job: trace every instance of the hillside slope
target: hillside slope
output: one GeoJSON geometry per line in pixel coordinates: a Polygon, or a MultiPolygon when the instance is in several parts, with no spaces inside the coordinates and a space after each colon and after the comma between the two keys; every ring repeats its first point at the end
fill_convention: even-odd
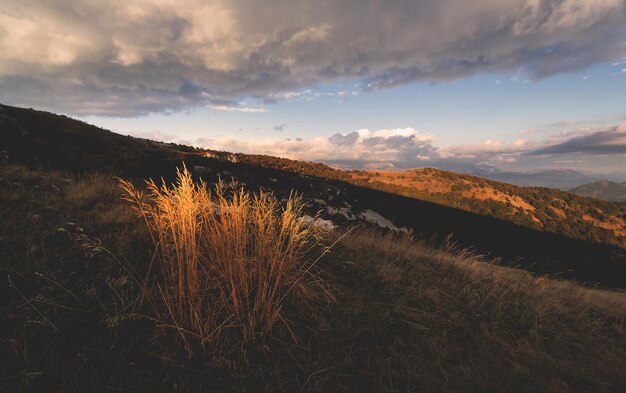
{"type": "Polygon", "coordinates": [[[204,155],[227,161],[252,164],[257,167],[277,169],[321,178],[338,180],[360,186],[430,202],[508,221],[534,229],[598,243],[606,243],[626,248],[626,204],[601,201],[554,189],[538,187],[521,187],[473,176],[430,168],[395,171],[347,171],[333,169],[323,164],[299,161],[267,156],[222,152],[207,150],[204,155]]]}
{"type": "MultiPolygon", "coordinates": [[[[626,286],[626,251],[613,245],[600,243],[605,239],[594,235],[595,244],[574,238],[572,229],[564,233],[559,226],[553,233],[514,223],[516,219],[522,224],[528,221],[525,214],[495,218],[481,213],[446,205],[429,194],[419,198],[405,196],[383,183],[360,178],[359,172],[338,171],[324,165],[269,157],[209,151],[122,136],[66,117],[32,110],[0,106],[0,150],[7,150],[9,163],[23,163],[31,166],[61,169],[76,173],[99,171],[136,178],[157,178],[172,179],[176,168],[184,162],[196,175],[210,182],[234,177],[252,190],[261,189],[271,190],[280,197],[286,197],[293,190],[305,196],[310,214],[320,211],[323,217],[337,224],[387,226],[411,230],[419,237],[432,240],[435,245],[447,241],[449,234],[460,247],[469,247],[492,258],[501,258],[501,264],[520,266],[533,271],[613,286],[626,286]]],[[[587,222],[574,222],[577,233],[596,232],[587,222]]],[[[623,209],[622,205],[608,204],[601,209],[623,209]]],[[[607,241],[617,245],[621,239],[609,236],[607,241]]],[[[565,193],[576,200],[594,201],[565,193]]],[[[590,207],[586,213],[593,217],[596,208],[590,207]]],[[[450,173],[433,171],[433,175],[450,173]]],[[[606,229],[601,233],[610,234],[612,230],[606,229]]]]}
{"type": "Polygon", "coordinates": [[[396,171],[346,171],[333,169],[323,164],[298,161],[275,157],[221,152],[207,150],[204,155],[226,161],[251,164],[255,166],[282,170],[321,178],[338,180],[360,186],[430,202],[504,220],[538,230],[593,242],[611,244],[626,248],[626,204],[594,200],[559,190],[539,187],[522,187],[473,176],[430,168],[396,171]]]}
{"type": "MultiPolygon", "coordinates": [[[[277,329],[271,338],[255,341],[243,348],[245,358],[235,354],[216,355],[195,350],[190,358],[156,321],[147,304],[135,301],[140,290],[124,267],[127,261],[140,271],[151,267],[152,249],[148,234],[130,206],[121,201],[119,188],[108,173],[77,174],[73,172],[29,168],[11,164],[0,168],[0,276],[0,295],[3,300],[0,324],[0,378],[3,390],[14,392],[30,391],[277,392],[377,392],[385,391],[434,392],[616,392],[625,390],[626,348],[626,293],[587,288],[571,282],[536,277],[524,271],[490,264],[481,258],[452,248],[437,249],[404,236],[359,230],[347,234],[320,263],[336,298],[334,302],[317,304],[314,312],[303,314],[295,304],[288,304],[286,314],[294,323],[291,331],[277,329]]],[[[344,233],[341,228],[329,241],[344,233]]]]}
{"type": "Polygon", "coordinates": [[[359,184],[420,199],[427,200],[462,209],[511,221],[528,227],[592,241],[608,243],[626,247],[626,204],[620,204],[593,200],[552,189],[533,187],[520,187],[467,175],[427,168],[421,169],[395,172],[373,171],[351,172],[352,180],[359,184]]]}
{"type": "Polygon", "coordinates": [[[587,184],[571,189],[570,192],[580,195],[609,201],[620,202],[626,202],[626,182],[621,183],[613,182],[608,180],[604,180],[587,184]]]}

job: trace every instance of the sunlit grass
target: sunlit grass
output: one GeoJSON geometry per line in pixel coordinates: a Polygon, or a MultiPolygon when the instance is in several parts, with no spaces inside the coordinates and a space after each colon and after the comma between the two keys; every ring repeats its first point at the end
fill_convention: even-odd
{"type": "MultiPolygon", "coordinates": [[[[121,391],[326,392],[433,391],[595,392],[624,391],[626,297],[623,289],[590,288],[575,282],[536,276],[524,270],[499,265],[450,243],[443,245],[411,236],[361,228],[343,234],[345,228],[324,236],[324,243],[337,242],[330,253],[314,265],[315,258],[326,249],[317,247],[317,233],[303,250],[302,262],[315,278],[321,268],[336,300],[327,305],[321,280],[321,301],[303,296],[283,285],[282,318],[263,339],[257,325],[253,342],[243,342],[243,322],[230,317],[226,308],[221,309],[209,333],[226,321],[204,345],[189,323],[172,319],[158,289],[166,287],[161,250],[153,246],[147,228],[128,203],[120,200],[121,191],[109,175],[95,176],[13,166],[0,167],[0,257],[5,282],[0,288],[6,312],[0,314],[0,325],[3,329],[0,370],[1,387],[8,391],[92,391],[99,387],[121,391]],[[186,341],[193,357],[178,344],[186,341]],[[290,340],[290,329],[299,340],[290,340]]],[[[219,305],[219,293],[214,287],[204,290],[205,316],[209,305],[219,305]]],[[[142,186],[141,202],[157,207],[152,191],[142,186]]],[[[231,201],[235,190],[224,185],[224,197],[231,201]]],[[[279,218],[286,201],[279,202],[276,213],[279,218]]]]}
{"type": "Polygon", "coordinates": [[[195,183],[187,169],[178,170],[176,183],[169,187],[164,181],[160,186],[151,180],[146,182],[147,192],[140,191],[129,181],[119,180],[125,194],[124,199],[131,203],[144,219],[157,251],[157,268],[150,270],[144,283],[151,302],[159,314],[164,316],[164,324],[175,329],[186,344],[195,339],[205,348],[222,340],[224,332],[235,332],[242,342],[269,335],[278,324],[289,327],[290,323],[284,315],[283,308],[287,300],[302,306],[315,298],[331,296],[314,265],[324,251],[320,244],[320,232],[301,219],[303,206],[302,199],[292,195],[283,206],[272,194],[262,192],[253,195],[235,184],[227,185],[221,182],[211,189],[202,181],[195,183]]]}

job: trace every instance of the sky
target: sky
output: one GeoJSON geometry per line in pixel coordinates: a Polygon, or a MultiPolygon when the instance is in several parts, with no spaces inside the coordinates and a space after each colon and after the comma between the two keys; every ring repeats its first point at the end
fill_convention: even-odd
{"type": "Polygon", "coordinates": [[[65,114],[123,134],[216,149],[325,162],[338,167],[399,169],[424,166],[483,165],[519,171],[561,167],[600,173],[626,170],[626,0],[379,0],[307,1],[93,0],[0,0],[0,103],[36,108],[65,114]]]}

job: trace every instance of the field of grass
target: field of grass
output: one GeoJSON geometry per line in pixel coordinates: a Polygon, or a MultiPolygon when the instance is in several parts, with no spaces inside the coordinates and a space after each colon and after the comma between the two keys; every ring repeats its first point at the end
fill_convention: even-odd
{"type": "MultiPolygon", "coordinates": [[[[307,269],[316,260],[310,288],[329,292],[329,296],[281,296],[280,317],[290,323],[276,323],[268,330],[253,328],[243,341],[244,330],[232,329],[210,347],[229,350],[210,350],[198,344],[184,344],[163,307],[152,307],[146,293],[167,286],[167,276],[156,275],[178,258],[158,240],[128,201],[118,183],[108,174],[77,175],[12,165],[0,167],[0,295],[3,300],[0,318],[0,387],[6,391],[64,391],[289,392],[418,392],[441,391],[486,392],[616,392],[626,390],[626,292],[592,289],[570,282],[537,277],[525,271],[496,265],[453,246],[436,249],[417,239],[362,229],[340,228],[317,241],[301,243],[304,251],[310,244],[335,245],[318,260],[319,250],[297,256],[294,267],[307,269]],[[140,284],[136,277],[154,277],[153,287],[140,284]]],[[[257,243],[239,242],[218,244],[225,251],[252,256],[248,251],[230,247],[257,248],[260,241],[269,239],[253,221],[240,227],[255,233],[257,243]]],[[[257,209],[280,219],[286,205],[267,196],[257,209]]],[[[212,294],[194,289],[190,292],[209,305],[212,294]]],[[[263,276],[258,266],[238,277],[263,276]]],[[[297,225],[298,208],[293,207],[292,228],[297,225]]],[[[171,296],[180,294],[171,281],[171,296]]],[[[268,256],[265,267],[276,261],[274,256],[268,256]]],[[[223,227],[241,217],[235,213],[223,227]]],[[[140,192],[151,192],[137,182],[140,192]]],[[[296,269],[295,278],[304,272],[296,269]]]]}

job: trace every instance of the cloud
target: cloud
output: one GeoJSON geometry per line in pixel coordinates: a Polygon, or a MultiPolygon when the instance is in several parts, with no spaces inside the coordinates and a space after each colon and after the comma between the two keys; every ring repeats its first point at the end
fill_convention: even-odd
{"type": "MultiPolygon", "coordinates": [[[[0,0],[0,101],[11,104],[38,107],[63,113],[131,116],[201,106],[234,107],[244,97],[255,97],[262,102],[275,100],[314,97],[314,93],[294,96],[289,93],[310,91],[316,85],[332,82],[352,82],[370,89],[390,87],[414,81],[450,80],[484,72],[507,71],[520,73],[520,80],[536,79],[583,68],[596,63],[623,59],[626,9],[624,0],[475,0],[470,8],[454,0],[398,0],[391,3],[373,0],[309,1],[276,0],[270,3],[220,0],[149,0],[132,2],[125,0],[61,0],[46,2],[35,0],[0,0]]],[[[336,95],[354,95],[352,89],[336,95]]]]}
{"type": "Polygon", "coordinates": [[[396,128],[371,131],[367,129],[361,129],[344,135],[337,133],[328,138],[319,137],[305,140],[301,138],[289,139],[279,139],[273,138],[244,140],[230,136],[213,139],[198,139],[195,144],[201,147],[219,150],[223,150],[247,153],[264,154],[302,160],[327,162],[354,168],[363,167],[371,163],[386,162],[401,162],[413,165],[436,154],[435,150],[431,144],[433,136],[419,132],[412,128],[396,128]]]}
{"type": "Polygon", "coordinates": [[[254,108],[242,106],[217,105],[211,106],[211,108],[216,111],[223,112],[232,112],[253,113],[263,113],[267,112],[265,108],[254,108]]]}
{"type": "Polygon", "coordinates": [[[286,124],[281,124],[273,127],[273,131],[278,132],[283,132],[284,130],[287,126],[286,124]]]}
{"type": "MultiPolygon", "coordinates": [[[[496,140],[487,140],[481,143],[460,145],[436,149],[439,159],[471,162],[477,164],[487,164],[494,165],[524,161],[530,159],[538,160],[539,155],[546,160],[555,158],[549,162],[558,163],[581,163],[580,154],[584,155],[586,160],[591,160],[595,157],[626,154],[626,123],[618,126],[599,128],[575,128],[552,134],[541,140],[524,138],[508,143],[496,140]]],[[[547,126],[551,128],[573,126],[581,122],[564,121],[547,126]]],[[[527,136],[537,133],[523,132],[527,136]]]]}
{"type": "Polygon", "coordinates": [[[328,140],[332,145],[339,146],[351,146],[356,143],[360,136],[359,132],[356,131],[351,133],[344,135],[337,133],[330,137],[328,140]]]}
{"type": "Polygon", "coordinates": [[[310,101],[318,97],[321,94],[309,89],[301,91],[287,91],[283,92],[269,93],[264,96],[262,100],[267,103],[275,103],[281,101],[310,101]]]}
{"type": "Polygon", "coordinates": [[[569,137],[559,142],[550,144],[547,146],[530,151],[528,154],[535,155],[557,155],[577,153],[600,155],[626,154],[626,124],[599,130],[592,131],[569,137]]]}
{"type": "Polygon", "coordinates": [[[477,144],[458,145],[440,149],[438,151],[440,157],[444,159],[459,159],[470,160],[479,163],[488,163],[493,164],[507,162],[515,162],[518,156],[528,151],[536,143],[525,139],[519,139],[511,143],[507,143],[500,141],[491,139],[477,144]]]}
{"type": "MultiPolygon", "coordinates": [[[[328,137],[317,137],[309,139],[272,137],[251,139],[243,139],[238,135],[230,135],[213,138],[200,138],[187,144],[210,149],[253,154],[263,154],[301,160],[322,162],[347,169],[401,169],[431,166],[463,172],[472,171],[479,165],[515,168],[540,168],[551,167],[562,168],[563,164],[583,170],[592,170],[600,165],[605,169],[615,170],[615,160],[626,159],[626,123],[616,126],[600,128],[575,128],[550,135],[544,139],[521,139],[511,142],[489,140],[479,143],[440,147],[436,145],[436,138],[431,134],[420,132],[413,128],[388,128],[376,130],[362,129],[346,133],[336,133],[328,137]]],[[[167,134],[160,131],[131,133],[135,136],[169,142],[184,143],[172,134],[167,134]]]]}
{"type": "Polygon", "coordinates": [[[360,93],[357,91],[342,90],[337,93],[337,96],[342,97],[356,96],[360,93]]]}

